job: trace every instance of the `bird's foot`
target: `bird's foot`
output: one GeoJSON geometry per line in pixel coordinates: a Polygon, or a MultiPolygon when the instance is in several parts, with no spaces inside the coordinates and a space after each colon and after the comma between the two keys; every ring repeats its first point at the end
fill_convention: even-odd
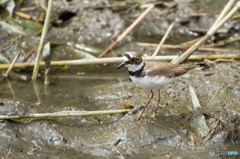
{"type": "Polygon", "coordinates": [[[142,117],[145,117],[145,110],[142,114],[142,117]]]}
{"type": "Polygon", "coordinates": [[[156,113],[154,113],[154,114],[149,117],[153,119],[156,117],[156,113]]]}
{"type": "Polygon", "coordinates": [[[141,117],[141,116],[145,117],[145,111],[143,109],[139,114],[137,118],[138,121],[141,117]]]}

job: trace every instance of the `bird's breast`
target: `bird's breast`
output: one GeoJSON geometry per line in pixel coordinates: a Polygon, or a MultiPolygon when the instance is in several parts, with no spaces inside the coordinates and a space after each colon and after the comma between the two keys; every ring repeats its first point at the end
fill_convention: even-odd
{"type": "Polygon", "coordinates": [[[157,76],[153,77],[154,76],[150,76],[144,75],[146,76],[140,77],[130,76],[131,80],[138,86],[136,87],[139,87],[151,90],[158,90],[162,88],[163,87],[176,79],[177,78],[170,78],[162,76],[161,77],[157,76]]]}

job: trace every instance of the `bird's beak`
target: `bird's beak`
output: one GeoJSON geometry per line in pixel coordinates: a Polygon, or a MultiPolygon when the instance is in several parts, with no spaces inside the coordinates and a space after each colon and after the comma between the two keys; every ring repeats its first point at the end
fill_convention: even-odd
{"type": "Polygon", "coordinates": [[[126,65],[124,60],[117,68],[118,69],[125,66],[126,65]]]}

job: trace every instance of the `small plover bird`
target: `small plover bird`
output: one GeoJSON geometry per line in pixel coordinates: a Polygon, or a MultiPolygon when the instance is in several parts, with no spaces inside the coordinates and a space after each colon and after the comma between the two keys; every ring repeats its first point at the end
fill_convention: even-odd
{"type": "Polygon", "coordinates": [[[191,64],[181,64],[181,65],[164,62],[144,62],[141,56],[136,52],[127,52],[123,57],[123,62],[116,68],[118,69],[125,66],[128,67],[129,74],[132,81],[139,87],[144,88],[150,90],[151,94],[151,95],[148,101],[140,113],[137,118],[139,120],[144,112],[149,103],[153,97],[154,95],[152,90],[158,90],[159,97],[155,112],[154,113],[154,114],[150,117],[155,119],[158,108],[160,101],[160,89],[171,82],[174,81],[186,73],[198,67],[199,67],[199,65],[191,64]]]}

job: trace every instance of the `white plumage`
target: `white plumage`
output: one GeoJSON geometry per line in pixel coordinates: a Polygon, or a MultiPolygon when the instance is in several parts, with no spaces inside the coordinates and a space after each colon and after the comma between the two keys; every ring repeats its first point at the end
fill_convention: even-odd
{"type": "Polygon", "coordinates": [[[139,87],[144,88],[150,90],[159,90],[166,85],[175,80],[177,79],[175,78],[169,78],[162,76],[161,77],[157,76],[153,77],[149,76],[140,77],[130,76],[131,80],[139,87]]]}

